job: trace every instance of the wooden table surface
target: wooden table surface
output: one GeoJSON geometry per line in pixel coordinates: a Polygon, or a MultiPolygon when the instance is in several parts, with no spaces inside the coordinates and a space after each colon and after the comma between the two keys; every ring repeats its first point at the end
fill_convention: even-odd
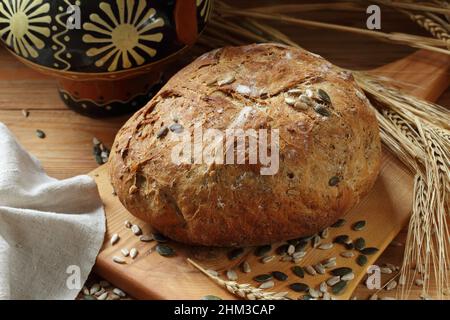
{"type": "MultiPolygon", "coordinates": [[[[48,175],[61,179],[87,173],[98,166],[92,155],[92,138],[96,137],[110,147],[116,132],[129,116],[109,119],[97,120],[78,115],[65,107],[57,93],[55,79],[42,75],[21,64],[0,46],[0,121],[6,124],[25,148],[40,159],[48,175]],[[47,134],[46,139],[38,139],[35,134],[35,129],[41,129],[47,134]],[[30,113],[27,119],[22,114],[22,109],[27,109],[30,113]]],[[[303,29],[280,24],[275,25],[291,36],[291,38],[307,49],[322,55],[334,63],[344,67],[356,69],[371,69],[403,57],[409,53],[414,52],[411,48],[378,42],[369,38],[328,31],[303,29]]],[[[319,18],[323,21],[338,22],[360,27],[365,25],[366,14],[361,12],[348,14],[324,13],[310,13],[301,16],[319,18]]],[[[408,20],[401,18],[396,14],[383,11],[382,26],[384,30],[420,32],[420,29],[408,20]]],[[[397,244],[389,247],[380,259],[379,264],[387,262],[400,265],[404,247],[397,244]]],[[[361,284],[354,295],[361,299],[366,299],[371,292],[361,284]]],[[[450,107],[450,89],[437,102],[446,107],[450,107]]],[[[399,235],[397,242],[404,243],[406,230],[399,235]]],[[[251,1],[233,1],[233,3],[250,3],[251,1]]],[[[259,3],[274,3],[279,1],[259,1],[259,3]]],[[[387,292],[379,295],[392,295],[387,292]]],[[[295,1],[282,1],[287,3],[295,1]]]]}

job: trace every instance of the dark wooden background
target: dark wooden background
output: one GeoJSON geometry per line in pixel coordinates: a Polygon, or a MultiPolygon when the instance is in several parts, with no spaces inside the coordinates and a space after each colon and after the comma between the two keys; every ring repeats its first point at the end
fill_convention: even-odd
{"type": "MultiPolygon", "coordinates": [[[[67,109],[60,100],[56,90],[56,80],[40,74],[21,64],[4,49],[0,45],[0,121],[6,124],[24,147],[39,158],[49,175],[61,179],[88,172],[98,167],[92,155],[92,139],[94,135],[108,146],[112,144],[115,134],[128,116],[110,119],[96,120],[81,116],[67,109]],[[35,129],[42,129],[47,135],[47,139],[38,139],[35,134],[35,129]],[[29,110],[30,116],[26,119],[22,113],[23,108],[29,110]]],[[[278,22],[273,24],[305,48],[321,55],[340,66],[359,70],[372,69],[401,58],[414,51],[413,49],[403,46],[380,42],[370,38],[332,31],[308,29],[278,22]]],[[[297,15],[305,18],[360,27],[365,27],[366,17],[365,11],[348,13],[336,11],[329,12],[314,12],[297,15]]],[[[412,32],[426,34],[420,28],[398,13],[390,10],[382,10],[382,31],[412,32]]],[[[379,262],[390,262],[398,265],[401,261],[403,246],[392,245],[383,255],[379,262]]],[[[256,5],[290,3],[299,3],[299,1],[281,1],[269,0],[247,1],[229,0],[231,4],[242,7],[256,5]]],[[[362,284],[355,294],[359,299],[365,299],[370,294],[362,284]]],[[[450,107],[450,89],[440,98],[439,103],[445,106],[450,107]]],[[[405,232],[398,236],[398,242],[404,242],[405,232]]]]}

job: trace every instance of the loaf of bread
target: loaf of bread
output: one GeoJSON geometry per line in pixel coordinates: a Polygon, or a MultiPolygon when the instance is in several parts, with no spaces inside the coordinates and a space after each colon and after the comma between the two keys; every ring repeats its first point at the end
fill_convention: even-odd
{"type": "MultiPolygon", "coordinates": [[[[354,80],[352,74],[333,65],[321,57],[306,51],[279,44],[257,44],[240,47],[228,47],[207,53],[177,73],[145,107],[132,116],[117,134],[109,161],[112,184],[121,202],[135,216],[149,223],[154,229],[175,240],[190,244],[212,246],[237,246],[266,244],[313,234],[333,223],[355,205],[372,187],[379,171],[381,158],[381,148],[377,120],[369,102],[354,80]],[[224,132],[228,129],[257,133],[267,130],[267,155],[273,156],[272,163],[259,161],[251,163],[250,139],[244,146],[249,148],[238,152],[237,140],[229,145],[220,140],[195,139],[195,131],[199,128],[224,132]],[[245,163],[225,161],[207,161],[198,157],[198,144],[204,147],[224,146],[222,150],[231,150],[232,156],[244,155],[245,163]],[[192,149],[180,149],[182,137],[192,138],[192,149]]],[[[217,148],[211,155],[217,155],[217,148]]]]}

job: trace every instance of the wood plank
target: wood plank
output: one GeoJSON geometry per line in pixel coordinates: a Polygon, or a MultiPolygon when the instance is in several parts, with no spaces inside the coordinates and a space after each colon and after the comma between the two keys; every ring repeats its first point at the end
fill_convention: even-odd
{"type": "MultiPolygon", "coordinates": [[[[107,220],[107,232],[103,248],[98,257],[95,269],[101,276],[123,288],[137,298],[144,299],[197,299],[208,294],[214,294],[229,299],[229,294],[223,290],[218,295],[218,286],[196,270],[186,262],[186,258],[191,258],[208,268],[220,271],[223,278],[225,271],[232,268],[236,270],[244,258],[253,266],[251,276],[238,271],[240,283],[250,283],[258,285],[250,278],[255,275],[278,270],[289,274],[291,283],[297,280],[290,270],[292,263],[279,261],[279,257],[267,264],[263,264],[251,253],[254,248],[246,248],[246,253],[243,258],[237,261],[228,261],[224,249],[192,247],[176,243],[171,243],[177,250],[177,256],[173,258],[161,258],[152,248],[155,244],[144,244],[123,225],[124,220],[130,220],[144,228],[146,233],[150,229],[145,223],[131,216],[112,193],[106,164],[90,174],[96,179],[104,203],[107,220]],[[125,265],[118,265],[111,260],[114,255],[119,255],[122,247],[135,247],[146,253],[138,260],[129,259],[125,265]],[[114,233],[120,234],[121,238],[119,245],[111,246],[109,240],[114,233]]],[[[390,243],[408,222],[412,206],[413,178],[409,171],[392,155],[384,149],[381,172],[370,194],[346,215],[347,225],[340,229],[330,229],[330,239],[340,234],[347,234],[353,239],[361,236],[365,238],[368,246],[381,249],[376,254],[368,256],[368,265],[359,267],[354,259],[345,259],[338,254],[345,249],[338,244],[329,250],[309,249],[299,265],[304,266],[316,264],[332,256],[337,257],[338,265],[351,267],[355,273],[355,279],[349,282],[346,290],[338,299],[349,299],[360,281],[365,277],[367,267],[373,264],[390,243]],[[350,229],[351,224],[359,220],[367,220],[367,226],[364,231],[356,232],[350,229]]],[[[394,78],[399,77],[401,85],[408,91],[423,97],[436,98],[450,82],[448,75],[450,59],[425,52],[418,52],[398,62],[377,70],[378,74],[388,75],[394,78]],[[413,76],[403,74],[404,69],[413,69],[418,72],[413,76]],[[419,83],[421,88],[417,89],[419,83]]],[[[307,276],[302,281],[314,288],[331,276],[327,275],[307,276]]],[[[277,282],[273,292],[289,291],[287,283],[277,282]]],[[[296,298],[300,295],[290,291],[290,298],[296,298]]]]}

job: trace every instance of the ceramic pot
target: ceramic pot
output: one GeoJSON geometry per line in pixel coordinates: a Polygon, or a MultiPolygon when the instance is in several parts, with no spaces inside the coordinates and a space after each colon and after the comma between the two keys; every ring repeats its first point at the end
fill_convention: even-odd
{"type": "Polygon", "coordinates": [[[87,0],[0,0],[0,39],[13,54],[24,63],[42,72],[56,77],[59,81],[59,92],[67,106],[80,113],[96,117],[122,114],[141,108],[160,87],[164,66],[187,48],[194,43],[198,35],[204,28],[212,10],[212,0],[103,0],[99,1],[87,0]]]}

